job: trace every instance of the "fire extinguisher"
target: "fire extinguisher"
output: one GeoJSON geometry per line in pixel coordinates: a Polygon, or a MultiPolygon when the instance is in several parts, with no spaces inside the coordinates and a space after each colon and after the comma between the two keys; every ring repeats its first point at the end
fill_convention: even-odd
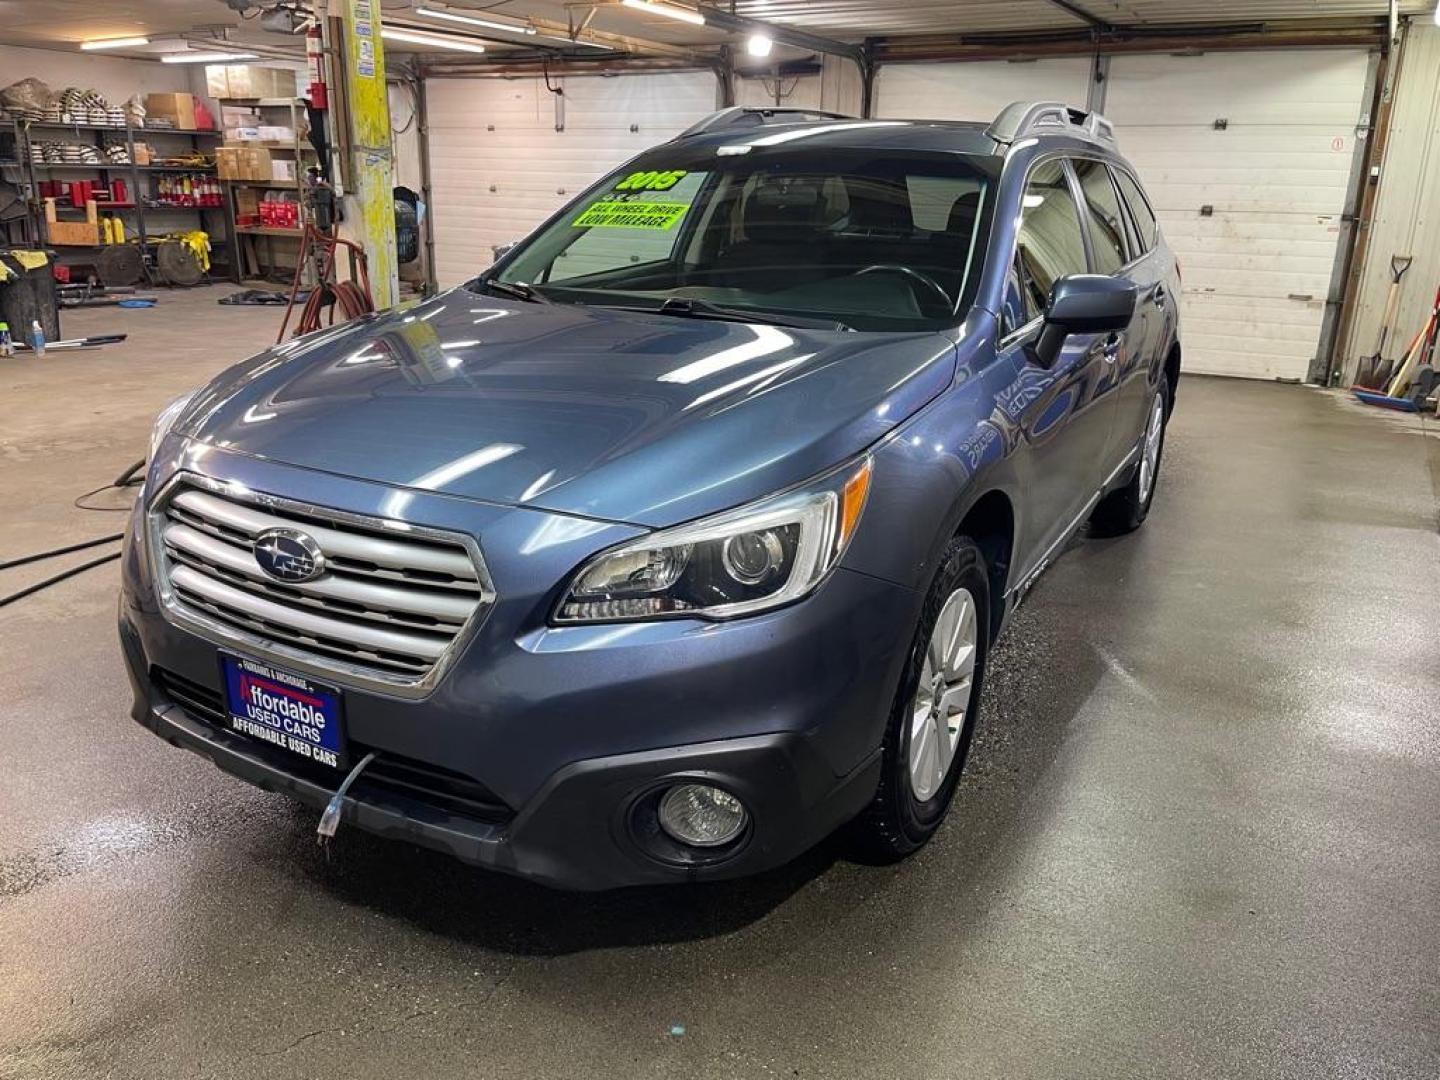
{"type": "Polygon", "coordinates": [[[306,32],[306,57],[310,81],[309,96],[311,107],[318,110],[328,110],[328,92],[324,76],[324,60],[322,35],[319,25],[314,25],[306,32]]]}

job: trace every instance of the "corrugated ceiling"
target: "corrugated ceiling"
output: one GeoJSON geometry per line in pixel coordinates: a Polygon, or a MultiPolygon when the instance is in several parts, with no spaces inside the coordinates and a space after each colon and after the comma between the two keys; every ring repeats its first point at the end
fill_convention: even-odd
{"type": "MultiPolygon", "coordinates": [[[[1075,30],[1086,23],[1064,8],[1068,2],[1116,25],[1195,24],[1384,15],[1387,0],[1064,0],[824,0],[735,0],[737,13],[808,29],[844,39],[922,34],[975,34],[1014,31],[1075,30]]],[[[201,26],[230,26],[234,41],[298,47],[297,40],[263,32],[218,0],[0,0],[0,26],[5,44],[71,48],[84,39],[190,31],[201,26]]],[[[601,0],[590,26],[594,30],[672,45],[712,46],[729,39],[728,35],[601,0]]],[[[573,11],[580,18],[589,6],[553,0],[438,0],[438,6],[564,25],[573,11]]],[[[425,0],[384,0],[385,20],[428,24],[409,10],[425,0]]],[[[1436,0],[1400,0],[1403,14],[1424,14],[1436,0]]],[[[486,44],[498,55],[507,51],[506,35],[496,33],[486,44]]],[[[728,0],[710,0],[715,6],[728,7],[728,0]]],[[[695,0],[673,0],[691,6],[695,0]]]]}

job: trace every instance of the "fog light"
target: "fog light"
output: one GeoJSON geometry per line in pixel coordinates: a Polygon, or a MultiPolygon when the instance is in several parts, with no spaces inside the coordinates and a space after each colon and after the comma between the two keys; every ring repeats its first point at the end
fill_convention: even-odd
{"type": "Polygon", "coordinates": [[[740,800],[719,788],[707,785],[686,783],[670,788],[660,802],[658,814],[659,822],[666,833],[679,842],[698,847],[716,847],[728,843],[737,837],[747,822],[748,814],[740,800]]]}

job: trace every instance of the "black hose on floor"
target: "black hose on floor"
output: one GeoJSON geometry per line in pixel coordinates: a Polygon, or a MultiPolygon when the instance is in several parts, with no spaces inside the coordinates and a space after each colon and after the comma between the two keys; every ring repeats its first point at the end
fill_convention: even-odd
{"type": "Polygon", "coordinates": [[[121,552],[114,552],[71,568],[4,597],[0,597],[0,609],[37,592],[75,576],[84,571],[120,558],[121,552]]]}
{"type": "Polygon", "coordinates": [[[23,556],[0,563],[1,571],[94,547],[124,538],[124,532],[108,535],[95,539],[68,545],[45,551],[23,556]]]}

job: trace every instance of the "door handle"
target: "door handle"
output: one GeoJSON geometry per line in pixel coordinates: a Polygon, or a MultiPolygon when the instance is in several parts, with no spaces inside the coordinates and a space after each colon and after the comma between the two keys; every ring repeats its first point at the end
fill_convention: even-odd
{"type": "Polygon", "coordinates": [[[1102,349],[1102,355],[1105,362],[1113,364],[1116,360],[1121,345],[1123,340],[1123,334],[1119,333],[1112,333],[1106,340],[1102,349]]]}

